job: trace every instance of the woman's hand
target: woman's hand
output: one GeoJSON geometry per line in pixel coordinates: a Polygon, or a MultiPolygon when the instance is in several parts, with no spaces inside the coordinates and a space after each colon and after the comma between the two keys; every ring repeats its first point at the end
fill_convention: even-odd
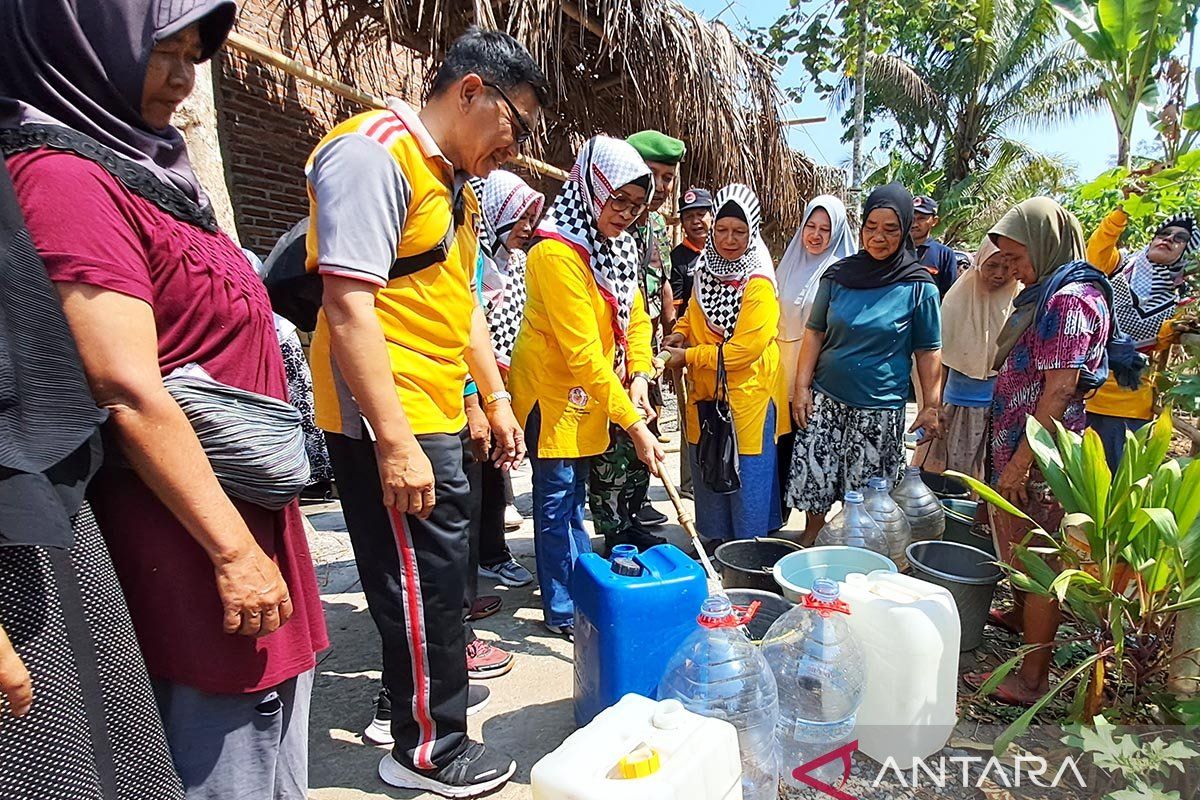
{"type": "Polygon", "coordinates": [[[469,436],[476,461],[482,463],[488,459],[491,441],[491,430],[487,416],[484,412],[478,394],[474,394],[464,402],[469,436]]]}
{"type": "Polygon", "coordinates": [[[676,348],[683,347],[686,341],[683,333],[675,332],[677,333],[672,333],[663,338],[662,345],[665,348],[676,348]]]}
{"type": "Polygon", "coordinates": [[[258,545],[254,544],[250,550],[227,561],[219,561],[215,566],[217,587],[224,611],[224,629],[226,633],[255,637],[267,635],[278,629],[292,616],[293,606],[286,584],[277,566],[258,545]]]}
{"type": "Polygon", "coordinates": [[[1001,495],[1020,508],[1026,506],[1028,502],[1028,493],[1027,488],[1029,468],[1014,458],[1006,466],[1002,472],[998,482],[997,488],[1001,495]]]}
{"type": "Polygon", "coordinates": [[[798,385],[794,388],[792,404],[792,417],[797,426],[802,429],[806,429],[809,421],[812,417],[814,409],[814,402],[811,387],[798,385]]]}
{"type": "Polygon", "coordinates": [[[908,433],[914,433],[923,428],[923,436],[918,443],[922,443],[934,439],[942,438],[942,421],[939,407],[927,406],[921,409],[913,423],[908,429],[908,433]]]}
{"type": "Polygon", "coordinates": [[[29,673],[10,641],[4,629],[0,626],[0,694],[6,697],[9,709],[14,717],[22,717],[29,712],[33,700],[32,681],[29,673]]]}
{"type": "Polygon", "coordinates": [[[506,399],[497,399],[485,409],[494,443],[492,460],[499,468],[506,471],[518,468],[525,459],[527,452],[523,430],[512,410],[511,403],[506,399]]]}
{"type": "Polygon", "coordinates": [[[667,353],[670,356],[666,362],[666,368],[671,369],[678,369],[686,366],[686,349],[681,346],[664,346],[663,352],[667,353]]]}
{"type": "Polygon", "coordinates": [[[627,430],[634,445],[639,460],[647,466],[652,474],[657,474],[659,463],[665,460],[665,453],[657,438],[650,430],[646,423],[640,421],[627,430]]]}
{"type": "Polygon", "coordinates": [[[656,412],[649,400],[649,383],[644,376],[638,375],[633,378],[629,387],[629,396],[634,405],[643,415],[644,421],[648,423],[656,418],[656,412]]]}

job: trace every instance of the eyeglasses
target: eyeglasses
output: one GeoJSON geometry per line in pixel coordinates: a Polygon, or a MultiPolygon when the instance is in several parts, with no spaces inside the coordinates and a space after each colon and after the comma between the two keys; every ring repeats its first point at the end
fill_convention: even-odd
{"type": "Polygon", "coordinates": [[[483,85],[496,91],[508,107],[513,117],[519,125],[521,129],[521,133],[514,135],[514,141],[518,147],[524,146],[531,138],[533,133],[532,125],[528,123],[515,104],[499,86],[493,83],[484,81],[483,85]]]}
{"type": "Polygon", "coordinates": [[[1189,233],[1180,231],[1170,234],[1156,234],[1154,238],[1157,241],[1161,241],[1170,242],[1176,244],[1187,244],[1191,237],[1189,233]]]}
{"type": "Polygon", "coordinates": [[[648,207],[648,202],[636,203],[623,195],[615,194],[609,199],[608,203],[614,212],[628,215],[634,219],[638,219],[648,207]]]}

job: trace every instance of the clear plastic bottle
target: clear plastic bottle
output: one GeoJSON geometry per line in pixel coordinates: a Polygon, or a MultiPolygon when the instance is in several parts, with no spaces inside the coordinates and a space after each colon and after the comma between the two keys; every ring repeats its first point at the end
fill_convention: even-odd
{"type": "Polygon", "coordinates": [[[819,546],[836,545],[864,548],[890,557],[890,546],[884,531],[880,524],[865,510],[863,493],[851,491],[845,495],[842,510],[823,526],[814,543],[819,546]]]}
{"type": "Polygon", "coordinates": [[[904,477],[890,494],[908,519],[911,527],[911,537],[913,541],[936,540],[942,539],[945,528],[945,510],[936,494],[922,481],[919,468],[910,466],[905,469],[904,477]]]}
{"type": "Polygon", "coordinates": [[[739,628],[739,621],[728,597],[713,595],[705,601],[698,619],[698,629],[686,639],[669,662],[658,690],[658,700],[677,699],[689,710],[703,716],[724,719],[737,729],[743,769],[742,784],[744,800],[776,800],[778,788],[778,773],[775,755],[775,733],[779,709],[775,679],[760,651],[739,628]]]}
{"type": "MultiPolygon", "coordinates": [[[[866,679],[864,655],[845,618],[850,613],[847,605],[839,599],[838,583],[822,577],[814,581],[811,592],[804,600],[773,623],[762,643],[763,654],[775,676],[779,691],[780,711],[776,734],[779,768],[787,785],[803,789],[804,785],[793,776],[794,770],[828,754],[851,741],[858,709],[863,699],[866,679]]],[[[844,774],[843,762],[836,758],[822,766],[805,772],[832,787],[840,784],[844,774]]]]}
{"type": "Polygon", "coordinates": [[[912,540],[911,526],[906,516],[889,494],[891,483],[886,477],[871,478],[864,496],[864,505],[868,513],[882,528],[889,545],[889,555],[901,573],[907,569],[906,549],[912,540]]]}

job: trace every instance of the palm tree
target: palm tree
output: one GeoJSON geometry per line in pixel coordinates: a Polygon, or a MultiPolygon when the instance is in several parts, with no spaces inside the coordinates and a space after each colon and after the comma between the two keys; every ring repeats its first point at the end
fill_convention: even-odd
{"type": "Polygon", "coordinates": [[[1003,189],[1053,191],[1039,180],[1058,184],[1066,175],[1062,160],[1038,153],[1013,136],[1018,131],[1052,124],[1102,106],[1095,65],[1083,57],[1077,45],[1063,34],[1058,19],[1048,0],[977,0],[972,4],[971,25],[963,28],[960,43],[950,50],[918,33],[898,38],[886,52],[869,55],[867,66],[867,104],[876,111],[894,119],[899,130],[893,141],[924,173],[938,176],[934,192],[966,211],[977,212],[1005,202],[1003,189]]]}

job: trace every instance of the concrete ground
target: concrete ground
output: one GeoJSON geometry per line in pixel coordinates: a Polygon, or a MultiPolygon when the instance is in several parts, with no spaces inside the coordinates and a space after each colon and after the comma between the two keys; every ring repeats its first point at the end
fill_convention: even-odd
{"type": "MultiPolygon", "coordinates": [[[[434,795],[390,789],[376,775],[377,763],[387,750],[363,743],[360,733],[369,722],[380,679],[380,644],[362,592],[339,504],[332,503],[304,508],[316,531],[310,544],[316,561],[332,647],[319,658],[310,723],[310,797],[314,800],[364,800],[368,798],[430,798],[434,795]]],[[[481,578],[480,593],[501,595],[505,606],[497,615],[476,624],[477,633],[516,655],[515,668],[507,675],[485,682],[492,691],[489,705],[479,714],[470,718],[470,734],[510,753],[518,761],[518,771],[508,786],[491,796],[504,799],[530,798],[529,769],[574,730],[572,703],[572,652],[570,643],[545,631],[536,584],[516,591],[481,578]]],[[[518,508],[527,516],[520,530],[509,534],[508,542],[516,557],[533,570],[533,552],[529,466],[525,466],[513,476],[518,508]]],[[[650,491],[655,506],[671,518],[659,533],[687,551],[691,548],[663,488],[655,478],[650,491]]],[[[667,445],[670,474],[678,480],[679,456],[677,443],[667,445]]]]}

